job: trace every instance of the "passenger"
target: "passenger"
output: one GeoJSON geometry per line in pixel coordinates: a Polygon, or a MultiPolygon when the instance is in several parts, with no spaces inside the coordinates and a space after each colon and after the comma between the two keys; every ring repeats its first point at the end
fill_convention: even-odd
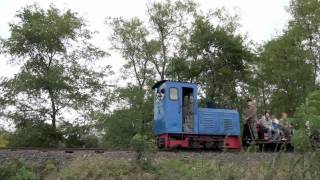
{"type": "Polygon", "coordinates": [[[282,136],[280,135],[283,134],[280,127],[280,123],[278,118],[274,115],[272,117],[272,127],[274,131],[275,131],[278,136],[282,136]]]}
{"type": "Polygon", "coordinates": [[[268,132],[268,138],[273,140],[277,140],[275,139],[279,138],[279,132],[273,128],[272,124],[272,120],[270,119],[270,115],[268,111],[266,111],[264,115],[260,120],[260,124],[262,129],[264,132],[268,132]],[[273,135],[274,133],[274,137],[273,135]]]}
{"type": "Polygon", "coordinates": [[[292,126],[288,120],[288,115],[285,111],[284,113],[283,111],[282,116],[280,120],[280,126],[279,126],[283,133],[284,133],[284,137],[283,138],[284,140],[289,138],[291,136],[292,132],[292,126]]]}
{"type": "Polygon", "coordinates": [[[280,124],[279,125],[279,121],[275,115],[272,115],[271,119],[272,121],[272,126],[274,129],[278,129],[280,124]]]}
{"type": "Polygon", "coordinates": [[[253,103],[253,100],[250,98],[248,98],[247,103],[247,109],[245,118],[246,122],[245,122],[247,125],[249,129],[250,133],[250,135],[251,135],[253,139],[257,139],[258,137],[256,126],[257,116],[256,112],[256,108],[253,103]]]}

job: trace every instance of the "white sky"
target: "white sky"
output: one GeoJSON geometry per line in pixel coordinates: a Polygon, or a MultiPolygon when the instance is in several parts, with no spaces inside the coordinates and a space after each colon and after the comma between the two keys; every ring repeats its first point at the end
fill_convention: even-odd
{"type": "MultiPolygon", "coordinates": [[[[121,16],[130,18],[136,16],[146,19],[146,13],[145,15],[146,5],[152,1],[150,0],[66,0],[40,0],[36,1],[32,0],[0,0],[0,38],[6,38],[10,35],[9,30],[8,23],[13,21],[15,13],[24,6],[36,2],[42,7],[47,7],[51,3],[55,4],[58,8],[65,9],[71,9],[77,12],[87,20],[91,29],[96,30],[100,33],[95,36],[94,43],[95,44],[108,51],[111,55],[104,60],[107,64],[112,64],[114,72],[118,72],[121,66],[123,61],[119,54],[109,50],[109,44],[107,38],[107,27],[104,22],[106,17],[109,16],[114,17],[121,16]]],[[[196,0],[203,11],[224,6],[228,10],[240,14],[241,33],[248,35],[249,39],[257,43],[262,43],[270,39],[279,33],[286,25],[290,16],[286,11],[285,8],[289,4],[289,0],[196,0]]],[[[13,76],[15,72],[17,72],[18,67],[13,67],[7,64],[7,58],[3,56],[0,56],[0,76],[13,76]]]]}

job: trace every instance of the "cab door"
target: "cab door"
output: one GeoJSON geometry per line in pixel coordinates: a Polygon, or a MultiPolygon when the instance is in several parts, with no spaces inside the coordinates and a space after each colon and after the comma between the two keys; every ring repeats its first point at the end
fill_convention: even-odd
{"type": "Polygon", "coordinates": [[[172,86],[168,86],[167,91],[166,105],[166,109],[167,115],[166,113],[167,119],[167,128],[168,132],[173,133],[181,133],[182,131],[182,102],[181,98],[182,96],[181,89],[180,87],[172,86]]]}
{"type": "Polygon", "coordinates": [[[165,113],[165,108],[164,110],[165,104],[165,88],[164,87],[160,87],[155,90],[154,106],[154,121],[153,123],[155,134],[161,134],[166,132],[166,128],[165,113]]]}

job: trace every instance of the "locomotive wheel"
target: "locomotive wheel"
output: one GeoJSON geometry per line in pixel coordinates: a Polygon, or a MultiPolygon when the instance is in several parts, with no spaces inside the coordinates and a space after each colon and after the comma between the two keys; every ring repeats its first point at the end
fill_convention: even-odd
{"type": "Polygon", "coordinates": [[[201,148],[200,142],[192,140],[191,140],[189,144],[191,148],[193,148],[197,149],[201,148]]]}
{"type": "Polygon", "coordinates": [[[204,145],[205,149],[214,149],[215,147],[215,143],[213,142],[206,142],[204,145]]]}

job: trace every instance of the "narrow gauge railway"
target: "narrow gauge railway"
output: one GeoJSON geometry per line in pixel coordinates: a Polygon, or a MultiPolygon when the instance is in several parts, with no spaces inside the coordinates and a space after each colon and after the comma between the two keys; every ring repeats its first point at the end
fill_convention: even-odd
{"type": "MultiPolygon", "coordinates": [[[[182,82],[164,80],[156,83],[153,87],[155,91],[154,110],[153,130],[156,140],[158,151],[189,152],[205,152],[209,151],[214,152],[239,152],[251,146],[256,146],[260,152],[268,151],[270,152],[282,150],[288,150],[292,152],[293,148],[289,137],[277,140],[272,140],[267,133],[262,131],[258,124],[257,126],[258,138],[253,138],[248,127],[244,126],[244,134],[240,137],[240,116],[238,110],[228,109],[220,109],[213,107],[209,107],[204,108],[198,107],[198,85],[194,83],[182,82]]],[[[98,148],[22,148],[1,148],[12,151],[23,150],[54,151],[63,151],[67,153],[71,153],[79,151],[90,151],[96,153],[112,152],[116,150],[98,148]]]]}
{"type": "MultiPolygon", "coordinates": [[[[108,153],[135,153],[135,151],[125,150],[118,150],[102,148],[43,148],[23,147],[8,147],[4,148],[0,148],[0,153],[4,151],[17,152],[31,151],[46,152],[56,152],[71,153],[84,152],[88,152],[97,154],[108,153]]],[[[245,149],[240,150],[236,149],[213,150],[201,149],[185,149],[181,148],[169,149],[158,149],[154,151],[155,154],[160,153],[174,153],[172,154],[181,153],[187,153],[185,154],[192,153],[198,154],[202,153],[207,154],[213,153],[211,154],[219,154],[230,153],[234,154],[247,153],[262,153],[262,154],[266,153],[268,154],[273,153],[277,153],[280,148],[280,145],[278,150],[273,149],[273,151],[261,151],[257,146],[255,150],[250,150],[246,151],[245,149]]],[[[292,151],[284,151],[283,152],[289,153],[292,151]]]]}
{"type": "MultiPolygon", "coordinates": [[[[102,153],[106,152],[115,151],[115,150],[106,149],[102,148],[50,148],[26,147],[7,147],[5,148],[0,148],[0,152],[1,150],[10,151],[38,151],[42,152],[57,151],[68,153],[81,152],[87,152],[102,153]]],[[[128,152],[130,151],[125,151],[119,150],[122,152],[128,152]]]]}
{"type": "Polygon", "coordinates": [[[156,83],[153,87],[155,92],[153,130],[156,140],[157,147],[160,149],[196,149],[219,150],[227,149],[230,150],[239,150],[256,144],[262,150],[279,150],[281,146],[292,151],[293,148],[290,141],[290,137],[285,137],[282,139],[273,140],[272,137],[268,137],[268,133],[263,131],[257,123],[256,129],[258,133],[258,137],[254,137],[249,127],[245,125],[242,139],[240,135],[240,115],[238,111],[233,109],[223,109],[212,106],[204,107],[199,107],[198,92],[198,84],[186,82],[163,80],[156,83]]]}

